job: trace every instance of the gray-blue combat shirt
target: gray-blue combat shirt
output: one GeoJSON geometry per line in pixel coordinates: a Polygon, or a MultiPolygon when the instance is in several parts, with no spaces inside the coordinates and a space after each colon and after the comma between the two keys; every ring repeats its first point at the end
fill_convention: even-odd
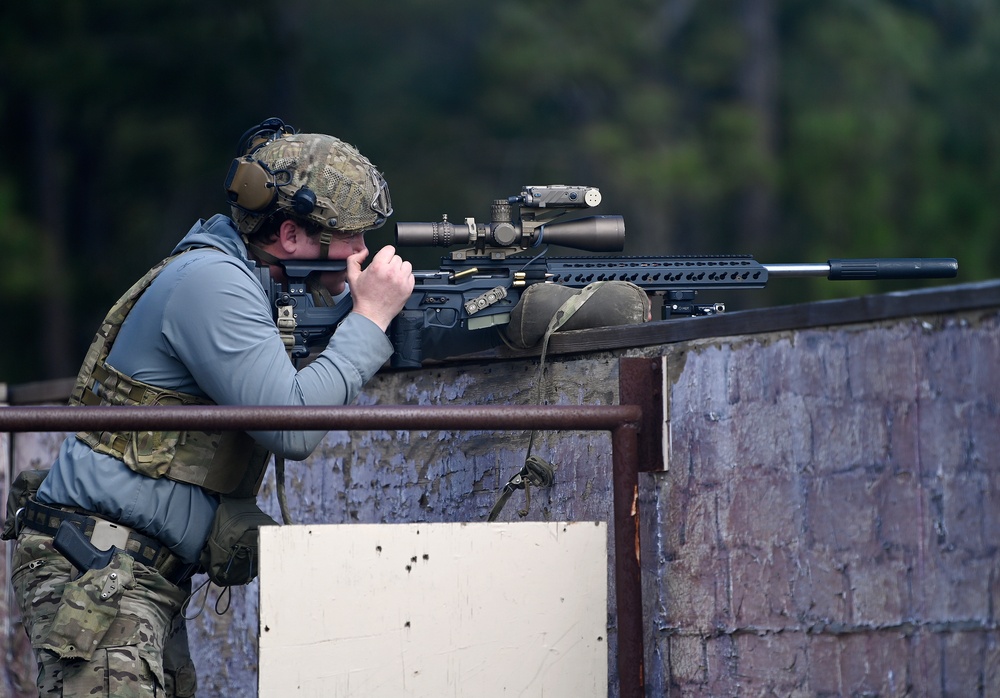
{"type": "MultiPolygon", "coordinates": [[[[268,300],[252,269],[245,247],[229,217],[218,215],[195,224],[174,250],[175,254],[190,248],[198,248],[171,262],[141,296],[123,324],[107,361],[111,366],[137,380],[170,389],[207,398],[220,405],[278,406],[347,405],[392,354],[392,345],[380,327],[355,312],[347,316],[321,354],[307,366],[297,371],[289,360],[273,320],[268,300]]],[[[79,507],[121,523],[161,541],[188,563],[196,560],[204,544],[216,507],[216,498],[198,486],[140,475],[115,458],[95,452],[73,436],[66,439],[37,497],[43,502],[79,507]]],[[[325,431],[253,431],[251,435],[268,450],[294,460],[304,459],[317,447],[325,431]]]]}

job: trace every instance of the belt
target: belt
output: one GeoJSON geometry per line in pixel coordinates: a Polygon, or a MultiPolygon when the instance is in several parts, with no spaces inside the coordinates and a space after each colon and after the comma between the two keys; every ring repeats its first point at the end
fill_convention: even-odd
{"type": "Polygon", "coordinates": [[[24,526],[47,535],[54,536],[62,522],[67,521],[79,528],[98,547],[96,539],[103,535],[104,549],[108,549],[106,531],[110,528],[115,529],[119,540],[113,542],[117,547],[145,565],[154,568],[168,581],[176,585],[190,578],[198,569],[198,563],[185,563],[168,548],[157,540],[139,533],[127,527],[88,513],[79,513],[39,503],[33,499],[29,499],[26,504],[22,522],[24,526]]]}

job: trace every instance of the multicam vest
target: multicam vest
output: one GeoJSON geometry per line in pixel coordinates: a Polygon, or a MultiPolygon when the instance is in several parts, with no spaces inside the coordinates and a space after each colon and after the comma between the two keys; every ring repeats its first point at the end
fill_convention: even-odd
{"type": "MultiPolygon", "coordinates": [[[[217,493],[243,497],[255,495],[263,478],[270,454],[244,432],[222,431],[149,431],[111,432],[83,431],[75,435],[96,451],[122,460],[133,471],[152,478],[166,477],[175,481],[193,484],[217,493]]],[[[106,360],[122,324],[138,299],[167,264],[180,255],[175,255],[160,262],[130,288],[111,309],[97,332],[79,373],[70,401],[70,405],[122,405],[141,406],[164,405],[211,405],[212,401],[192,395],[158,387],[130,378],[107,364],[106,360]]]]}

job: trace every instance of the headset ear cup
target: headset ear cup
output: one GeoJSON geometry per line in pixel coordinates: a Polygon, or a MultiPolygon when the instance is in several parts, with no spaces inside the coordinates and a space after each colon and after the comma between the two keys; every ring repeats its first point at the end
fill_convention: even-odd
{"type": "Polygon", "coordinates": [[[272,206],[277,197],[277,192],[272,175],[256,160],[245,158],[235,158],[232,163],[226,179],[225,187],[231,203],[244,210],[255,212],[263,211],[272,206]]]}

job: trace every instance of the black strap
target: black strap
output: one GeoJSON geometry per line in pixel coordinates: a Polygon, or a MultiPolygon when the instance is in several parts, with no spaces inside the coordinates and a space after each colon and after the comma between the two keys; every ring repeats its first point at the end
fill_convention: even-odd
{"type": "Polygon", "coordinates": [[[521,470],[512,477],[504,487],[500,497],[491,510],[487,522],[492,522],[496,520],[508,500],[517,489],[524,489],[526,498],[526,508],[518,512],[521,517],[526,516],[528,512],[527,508],[530,504],[530,486],[549,487],[554,481],[554,474],[552,465],[536,456],[529,456],[521,470]]]}
{"type": "MultiPolygon", "coordinates": [[[[157,540],[132,530],[129,534],[127,548],[122,550],[141,563],[155,569],[166,579],[176,585],[187,579],[197,571],[199,565],[184,563],[164,545],[157,540]]],[[[25,505],[23,526],[47,535],[54,536],[63,522],[67,521],[79,528],[88,538],[92,535],[100,517],[98,517],[45,505],[30,498],[25,505]]]]}

